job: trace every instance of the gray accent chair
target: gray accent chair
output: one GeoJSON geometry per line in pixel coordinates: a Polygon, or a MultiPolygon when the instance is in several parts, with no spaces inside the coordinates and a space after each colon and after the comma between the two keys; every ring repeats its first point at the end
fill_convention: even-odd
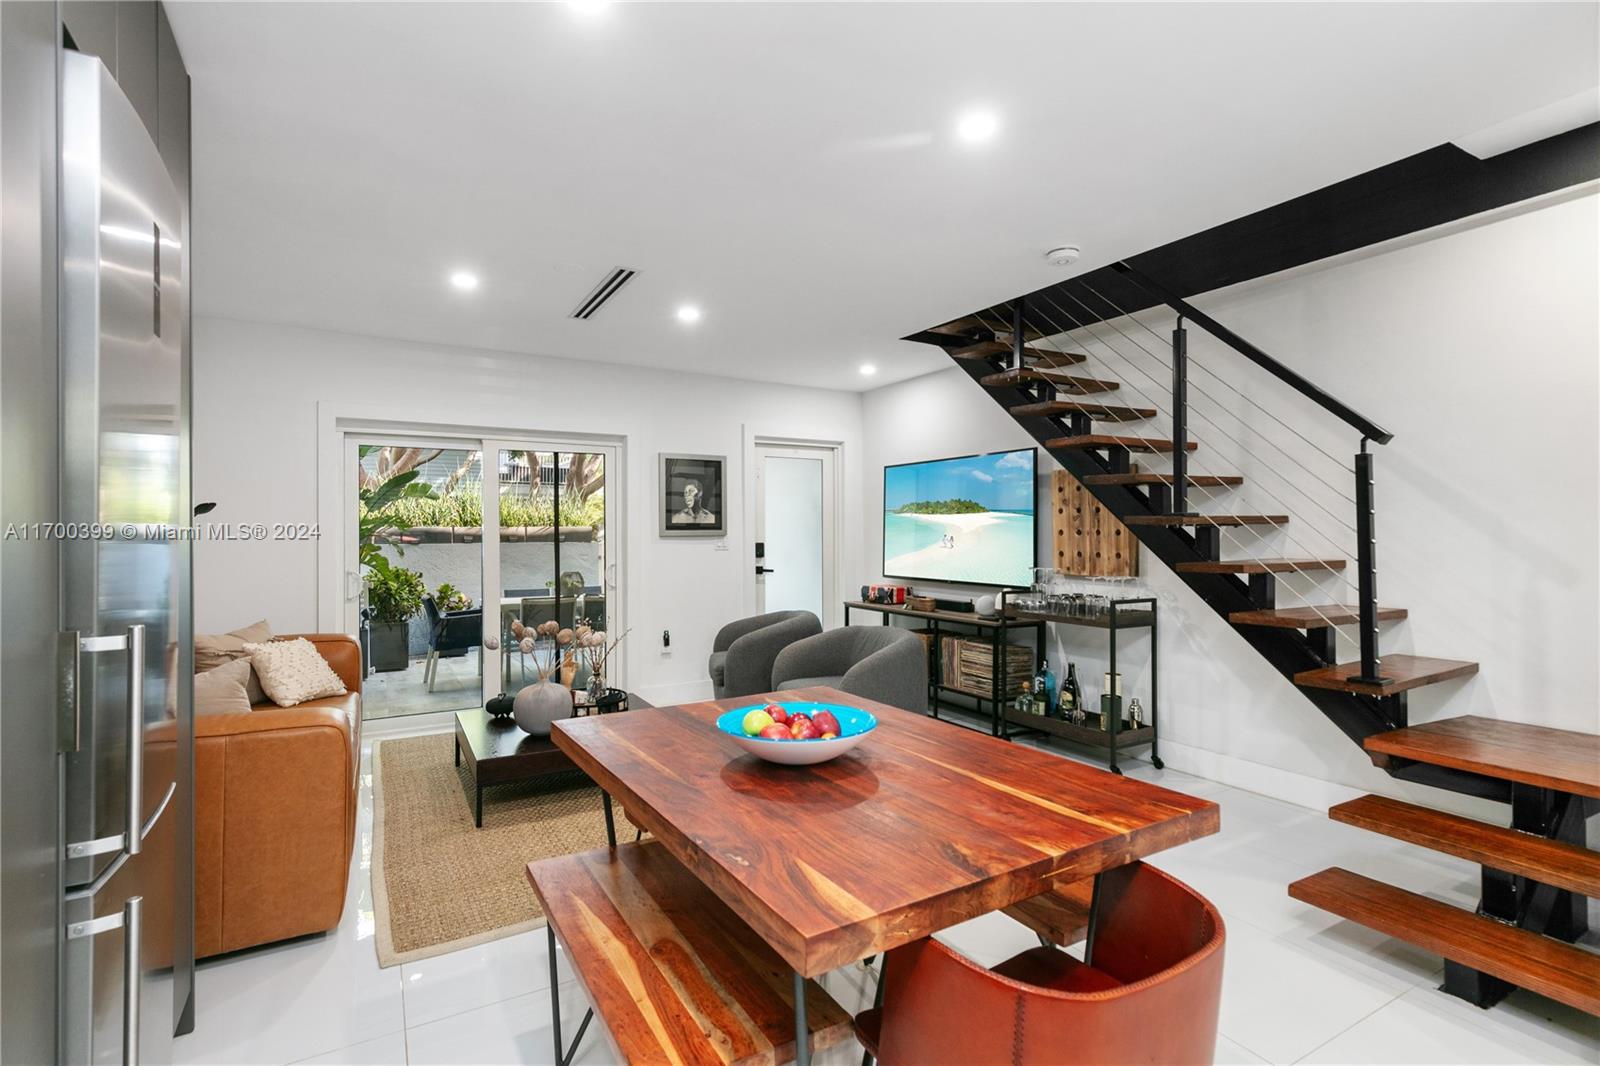
{"type": "Polygon", "coordinates": [[[780,611],[738,620],[723,627],[716,635],[708,665],[716,699],[731,699],[773,691],[773,664],[781,651],[794,642],[821,632],[822,626],[817,616],[807,611],[780,611]]]}
{"type": "Polygon", "coordinates": [[[927,652],[921,639],[909,630],[878,626],[860,626],[835,629],[791,644],[779,654],[772,670],[775,690],[825,686],[918,713],[927,712],[929,679],[927,652]]]}

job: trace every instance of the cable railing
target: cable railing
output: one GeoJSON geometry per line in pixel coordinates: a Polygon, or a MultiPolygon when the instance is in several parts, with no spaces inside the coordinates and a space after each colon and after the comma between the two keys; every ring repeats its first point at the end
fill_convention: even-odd
{"type": "MultiPolygon", "coordinates": [[[[1190,360],[1186,321],[1194,324],[1362,435],[1352,466],[1348,466],[1208,367],[1200,368],[1301,441],[1354,476],[1354,497],[1345,494],[1279,443],[1249,427],[1297,466],[1355,508],[1354,526],[1317,501],[1315,497],[1270,464],[1265,467],[1356,536],[1360,674],[1354,680],[1382,684],[1378,657],[1373,477],[1369,442],[1388,443],[1392,434],[1161,285],[1123,262],[1114,266],[1177,314],[1167,361],[1115,323],[1125,318],[1163,342],[1152,327],[1087,285],[1083,287],[1115,314],[1098,313],[1069,289],[1061,290],[1088,314],[1081,320],[1045,294],[1012,302],[1012,323],[991,323],[983,312],[977,320],[995,335],[1011,333],[1011,364],[1023,368],[1029,326],[1039,330],[1045,343],[1066,352],[1055,338],[1086,335],[1159,388],[1161,384],[1140,364],[1105,338],[1105,325],[1171,375],[1170,403],[1157,402],[1119,371],[1111,371],[1139,400],[1171,419],[1171,473],[1169,490],[1149,493],[1153,505],[1193,521],[1197,548],[1203,543],[1219,558],[1222,540],[1247,553],[1252,549],[1226,526],[1206,522],[1188,507],[1191,491],[1198,491],[1208,503],[1218,497],[1207,485],[1193,483],[1188,446],[1189,418],[1197,416],[1254,460],[1261,458],[1189,400],[1190,387],[1244,426],[1244,419],[1189,379],[1190,360]],[[1047,302],[1067,323],[1052,318],[1039,307],[1047,302]],[[1214,531],[1202,539],[1201,529],[1214,531]]],[[[1302,602],[1336,634],[1338,622],[1291,587],[1288,592],[1302,602]]],[[[1296,518],[1305,518],[1264,484],[1259,488],[1296,518]]],[[[1294,534],[1278,529],[1295,546],[1306,549],[1294,534]]],[[[1086,426],[1088,418],[1072,415],[1074,427],[1086,426]]],[[[1306,522],[1305,527],[1317,534],[1316,523],[1306,522]]],[[[1246,554],[1247,561],[1264,557],[1246,554]]]]}
{"type": "MultiPolygon", "coordinates": [[[[1154,408],[1171,419],[1173,412],[1164,400],[1154,398],[1137,386],[1126,382],[1126,375],[1106,363],[1106,372],[1118,375],[1120,381],[1128,387],[1141,402],[1154,408]]],[[[1292,516],[1299,519],[1309,529],[1315,532],[1319,532],[1315,523],[1311,522],[1292,505],[1265,485],[1254,482],[1253,485],[1259,485],[1260,490],[1275,503],[1279,505],[1292,516]]],[[[1153,381],[1148,372],[1135,361],[1129,358],[1089,327],[1087,331],[1095,342],[1103,346],[1124,362],[1128,367],[1153,381]]],[[[1235,444],[1247,454],[1253,455],[1249,447],[1224,429],[1212,419],[1201,412],[1201,417],[1213,425],[1221,436],[1235,444]]],[[[1308,499],[1336,521],[1340,521],[1346,528],[1353,531],[1353,527],[1342,521],[1337,514],[1318,504],[1314,498],[1307,495],[1308,499]]],[[[1350,554],[1350,550],[1329,536],[1328,541],[1340,554],[1350,554]]],[[[1300,542],[1290,534],[1289,539],[1297,547],[1310,551],[1320,551],[1300,542]]],[[[1204,486],[1194,486],[1204,494],[1207,500],[1214,500],[1217,496],[1204,486]]],[[[1130,342],[1141,348],[1159,362],[1159,357],[1129,337],[1130,342]]],[[[1050,322],[1053,328],[1062,325],[1044,315],[1046,321],[1050,322]]],[[[1202,469],[1196,473],[1219,473],[1219,471],[1202,469]]],[[[1082,352],[1091,358],[1095,358],[1092,352],[1082,352]]],[[[1068,329],[1059,329],[1058,333],[1068,333],[1068,329]]],[[[1074,319],[1073,328],[1078,329],[1079,325],[1074,319]]],[[[1293,482],[1285,478],[1285,482],[1293,486],[1293,482]]],[[[1089,345],[1078,345],[1078,347],[1089,348],[1089,345]]],[[[1281,473],[1273,471],[1278,476],[1282,477],[1281,473]]],[[[1057,351],[1066,351],[1058,347],[1057,351]]],[[[1205,462],[1209,465],[1209,456],[1205,462]]],[[[1112,322],[1112,329],[1117,329],[1112,322]]]]}
{"type": "MultiPolygon", "coordinates": [[[[1252,430],[1258,436],[1284,454],[1286,458],[1342,499],[1353,505],[1354,501],[1352,496],[1347,495],[1336,486],[1329,482],[1308,465],[1296,457],[1281,445],[1262,434],[1252,430]]],[[[1344,526],[1348,530],[1354,531],[1354,526],[1347,522],[1336,513],[1323,506],[1302,487],[1274,468],[1269,465],[1266,469],[1283,479],[1284,483],[1304,497],[1330,517],[1344,526]]],[[[1161,360],[1160,356],[1153,352],[1147,347],[1131,337],[1117,325],[1114,319],[1109,319],[1104,322],[1136,347],[1145,353],[1154,361],[1170,372],[1172,364],[1161,360]]],[[[1203,411],[1197,409],[1194,413],[1198,414],[1217,429],[1225,439],[1236,445],[1246,454],[1252,457],[1256,457],[1256,453],[1245,443],[1226,431],[1212,418],[1207,417],[1203,411]]],[[[1221,401],[1199,386],[1189,382],[1187,387],[1191,387],[1208,401],[1216,405],[1219,410],[1227,412],[1227,408],[1221,401]]],[[[1343,472],[1351,472],[1351,467],[1345,466],[1319,446],[1307,441],[1312,447],[1338,465],[1343,472]]],[[[1081,327],[1097,340],[1111,350],[1115,351],[1115,346],[1111,345],[1094,333],[1092,324],[1081,327]]],[[[1122,353],[1116,353],[1135,368],[1139,370],[1154,383],[1154,379],[1146,372],[1139,368],[1136,361],[1127,359],[1122,353]]],[[[1274,420],[1291,429],[1302,441],[1306,438],[1274,416],[1274,420]]],[[[1283,503],[1287,509],[1288,503],[1269,491],[1265,490],[1278,502],[1283,503]]],[[[1149,331],[1164,343],[1168,343],[1146,325],[1149,331]]],[[[1236,413],[1228,412],[1237,421],[1243,422],[1236,413]]],[[[1088,307],[1074,297],[1073,299],[1088,311],[1088,307]]],[[[1198,365],[1191,357],[1189,361],[1191,365],[1198,365]]],[[[1061,310],[1060,306],[1051,301],[1054,306],[1061,310]]],[[[1165,412],[1171,417],[1172,411],[1165,412]]]]}
{"type": "MultiPolygon", "coordinates": [[[[1225,541],[1233,548],[1243,552],[1246,559],[1259,559],[1264,557],[1254,553],[1254,545],[1245,543],[1227,527],[1212,526],[1225,541]]],[[[1339,636],[1335,621],[1321,609],[1326,605],[1313,602],[1293,588],[1286,588],[1290,595],[1304,606],[1314,612],[1318,618],[1328,623],[1327,629],[1339,636]]],[[[1129,386],[1139,402],[1155,407],[1159,413],[1171,414],[1161,400],[1154,399],[1136,386],[1129,386]]],[[[1134,369],[1149,376],[1135,361],[1129,360],[1126,356],[1096,334],[1089,330],[1097,343],[1103,346],[1126,362],[1134,369]]],[[[1307,545],[1281,527],[1276,527],[1277,531],[1294,547],[1313,553],[1319,550],[1307,545]]],[[[1193,486],[1204,495],[1207,502],[1214,502],[1219,495],[1205,486],[1193,486]]],[[[1045,315],[1042,319],[1050,324],[1058,335],[1069,334],[1069,329],[1059,328],[1061,324],[1045,315]]],[[[1263,490],[1277,502],[1284,504],[1284,508],[1294,516],[1303,518],[1268,489],[1263,490]]],[[[1348,550],[1331,538],[1326,538],[1341,555],[1349,554],[1348,550]]],[[[1046,345],[1059,344],[1053,337],[1040,338],[1046,345]]],[[[1061,346],[1046,349],[1065,353],[1067,348],[1061,346]]],[[[1093,360],[1097,357],[1090,351],[1080,352],[1093,360]]],[[[1119,373],[1116,369],[1107,364],[1107,373],[1119,373]]],[[[1089,345],[1077,344],[1074,348],[1090,349],[1089,345]]],[[[1322,571],[1322,573],[1338,575],[1337,571],[1322,571]]],[[[1308,522],[1307,527],[1317,532],[1316,527],[1308,522]]],[[[1257,543],[1265,538],[1259,535],[1254,538],[1257,543]]],[[[1229,438],[1243,447],[1242,443],[1229,436],[1229,438]]],[[[1346,579],[1342,579],[1347,587],[1352,587],[1346,579]]],[[[1038,315],[1034,315],[1035,322],[1040,320],[1038,315]]],[[[1079,325],[1074,321],[1074,329],[1079,325]]],[[[1038,347],[1038,341],[1033,346],[1038,347]]]]}

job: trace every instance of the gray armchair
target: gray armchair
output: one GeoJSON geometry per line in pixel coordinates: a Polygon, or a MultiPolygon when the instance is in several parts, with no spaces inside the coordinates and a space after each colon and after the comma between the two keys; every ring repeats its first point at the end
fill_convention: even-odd
{"type": "Polygon", "coordinates": [[[772,670],[775,690],[823,686],[919,713],[927,711],[929,682],[927,653],[921,639],[909,630],[877,626],[861,626],[836,629],[792,643],[779,654],[772,670]]]}
{"type": "Polygon", "coordinates": [[[780,652],[791,643],[821,632],[821,622],[809,611],[780,611],[738,620],[723,627],[716,635],[708,665],[716,699],[730,699],[773,691],[773,664],[780,652]]]}

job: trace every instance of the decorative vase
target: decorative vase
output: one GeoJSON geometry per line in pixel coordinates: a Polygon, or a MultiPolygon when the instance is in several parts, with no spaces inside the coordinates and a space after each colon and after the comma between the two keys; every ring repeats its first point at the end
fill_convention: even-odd
{"type": "Polygon", "coordinates": [[[525,687],[518,692],[514,701],[513,718],[519,728],[532,736],[548,736],[555,720],[572,716],[573,706],[570,691],[547,679],[525,687]]]}

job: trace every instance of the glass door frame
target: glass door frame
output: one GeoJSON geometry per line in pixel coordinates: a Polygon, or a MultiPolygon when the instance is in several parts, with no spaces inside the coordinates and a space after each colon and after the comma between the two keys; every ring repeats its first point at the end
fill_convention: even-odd
{"type": "MultiPolygon", "coordinates": [[[[605,594],[608,629],[613,637],[626,631],[623,602],[616,594],[620,586],[624,493],[620,491],[623,454],[622,443],[553,435],[520,435],[482,438],[486,472],[483,480],[484,546],[484,588],[494,590],[496,648],[484,648],[485,699],[494,694],[487,691],[492,677],[497,691],[505,670],[502,656],[507,655],[506,640],[500,629],[500,598],[504,592],[501,574],[501,532],[499,519],[500,455],[503,450],[566,455],[577,453],[603,455],[605,466],[604,564],[598,576],[605,594]],[[493,480],[488,476],[492,457],[493,480]]],[[[617,650],[608,670],[618,687],[626,687],[626,641],[617,650]]],[[[553,488],[556,505],[553,534],[554,558],[559,561],[560,522],[559,510],[561,491],[559,480],[553,488]]],[[[560,575],[558,562],[553,568],[555,602],[559,619],[560,575]]]]}
{"type": "MultiPolygon", "coordinates": [[[[474,436],[399,430],[364,429],[346,431],[341,442],[341,468],[344,491],[343,511],[347,524],[341,531],[340,616],[343,632],[355,635],[359,630],[359,608],[362,578],[358,552],[359,494],[359,479],[353,476],[359,462],[361,446],[435,448],[446,451],[480,450],[480,465],[482,439],[474,436]]],[[[486,574],[480,561],[480,583],[487,589],[486,574]]]]}
{"type": "MultiPolygon", "coordinates": [[[[362,443],[395,444],[434,448],[479,450],[485,475],[482,480],[483,532],[480,548],[480,570],[485,603],[494,598],[494,632],[498,635],[501,588],[499,498],[499,451],[506,450],[558,453],[597,453],[605,456],[605,528],[606,564],[600,577],[607,594],[608,627],[615,635],[626,632],[626,603],[617,593],[624,585],[627,533],[625,440],[609,437],[465,427],[392,424],[385,420],[365,419],[347,421],[337,414],[324,421],[323,431],[337,436],[337,466],[339,510],[337,616],[341,631],[355,636],[359,631],[360,580],[358,548],[359,485],[354,473],[362,443]]],[[[479,706],[501,690],[503,640],[493,649],[481,647],[482,683],[479,706]]],[[[617,687],[626,687],[628,658],[626,641],[615,652],[609,670],[617,687]]],[[[428,712],[392,718],[395,722],[420,723],[434,716],[428,712]]],[[[325,474],[333,475],[323,459],[325,474]]]]}

